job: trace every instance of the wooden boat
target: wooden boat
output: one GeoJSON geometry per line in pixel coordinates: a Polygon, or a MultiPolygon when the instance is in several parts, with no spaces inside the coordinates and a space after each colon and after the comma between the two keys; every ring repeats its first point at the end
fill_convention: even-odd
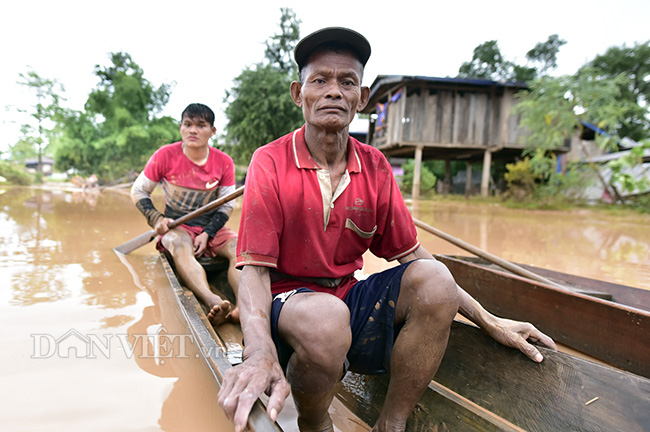
{"type": "Polygon", "coordinates": [[[435,257],[445,263],[461,286],[487,309],[499,316],[532,322],[541,330],[561,343],[619,368],[650,378],[650,291],[595,280],[526,266],[530,270],[565,286],[563,289],[520,277],[478,258],[439,256],[435,257]]]}
{"type": "MultiPolygon", "coordinates": [[[[540,364],[530,361],[517,351],[500,345],[473,326],[457,321],[452,327],[449,345],[439,370],[409,420],[407,431],[621,431],[650,431],[650,380],[641,376],[564,353],[540,348],[546,360],[540,364]]],[[[194,295],[180,284],[168,259],[161,254],[161,260],[188,326],[215,377],[215,382],[218,386],[225,370],[242,360],[241,334],[237,326],[226,324],[213,329],[194,295]]],[[[352,413],[346,421],[369,431],[376,420],[383,404],[388,382],[388,375],[370,376],[348,373],[340,384],[337,399],[352,413]]],[[[250,419],[250,431],[282,431],[279,425],[271,423],[264,413],[263,404],[258,400],[250,419]]],[[[214,289],[234,301],[224,276],[217,271],[208,270],[214,289]]]]}

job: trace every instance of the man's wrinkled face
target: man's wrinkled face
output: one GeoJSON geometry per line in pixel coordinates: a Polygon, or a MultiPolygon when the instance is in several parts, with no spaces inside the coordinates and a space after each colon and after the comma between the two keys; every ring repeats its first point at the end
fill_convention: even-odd
{"type": "Polygon", "coordinates": [[[307,124],[313,126],[330,131],[340,131],[347,127],[353,120],[357,112],[364,108],[368,100],[369,90],[361,86],[363,68],[360,62],[352,53],[345,51],[336,52],[328,50],[314,53],[310,58],[302,73],[303,79],[301,83],[292,83],[292,96],[296,104],[301,107],[307,124]]]}

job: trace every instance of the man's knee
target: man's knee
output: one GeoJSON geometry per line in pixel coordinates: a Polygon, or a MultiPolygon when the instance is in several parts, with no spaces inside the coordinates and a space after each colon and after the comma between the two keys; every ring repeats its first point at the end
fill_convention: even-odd
{"type": "Polygon", "coordinates": [[[218,255],[222,256],[227,259],[232,260],[236,259],[237,240],[237,236],[227,242],[221,249],[218,254],[218,255]]]}
{"type": "Polygon", "coordinates": [[[452,275],[446,266],[442,263],[436,260],[426,259],[421,259],[410,264],[403,277],[399,301],[406,299],[410,303],[409,307],[424,308],[435,308],[444,307],[444,309],[457,310],[458,304],[458,290],[457,285],[452,275]],[[403,292],[406,296],[401,296],[403,292]]]}
{"type": "Polygon", "coordinates": [[[161,241],[163,246],[170,252],[172,256],[176,256],[181,253],[189,251],[193,255],[193,245],[191,237],[184,231],[179,229],[172,229],[163,236],[161,241]]]}
{"type": "Polygon", "coordinates": [[[307,313],[311,316],[298,320],[294,320],[292,332],[295,345],[294,349],[301,359],[318,366],[329,367],[338,362],[342,365],[351,343],[350,314],[346,304],[335,296],[320,294],[318,302],[314,302],[313,306],[307,313]]]}

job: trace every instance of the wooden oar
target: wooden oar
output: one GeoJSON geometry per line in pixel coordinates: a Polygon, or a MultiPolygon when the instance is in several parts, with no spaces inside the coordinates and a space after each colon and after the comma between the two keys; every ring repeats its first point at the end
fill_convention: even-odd
{"type": "Polygon", "coordinates": [[[588,295],[603,294],[601,293],[595,293],[579,290],[556,283],[548,279],[513,263],[496,256],[453,236],[423,222],[417,219],[413,218],[415,225],[426,231],[439,237],[475,255],[495,264],[520,276],[528,278],[560,289],[578,292],[588,295]]]}
{"type": "MultiPolygon", "coordinates": [[[[244,186],[242,186],[231,193],[213,201],[175,220],[168,225],[170,229],[174,228],[205,213],[209,212],[238,197],[242,195],[244,190],[244,186]]],[[[156,234],[155,230],[151,230],[113,249],[116,253],[127,254],[149,243],[155,238],[156,234]]]]}

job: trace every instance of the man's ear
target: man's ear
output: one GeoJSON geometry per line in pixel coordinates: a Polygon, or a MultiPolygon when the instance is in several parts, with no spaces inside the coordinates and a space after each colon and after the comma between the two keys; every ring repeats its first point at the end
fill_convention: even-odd
{"type": "Polygon", "coordinates": [[[370,90],[369,87],[361,87],[361,95],[358,106],[357,111],[358,112],[360,112],[365,108],[369,101],[370,90]]]}
{"type": "Polygon", "coordinates": [[[298,81],[293,81],[291,84],[290,90],[291,96],[294,102],[298,107],[302,107],[302,99],[301,92],[302,84],[298,81]]]}

